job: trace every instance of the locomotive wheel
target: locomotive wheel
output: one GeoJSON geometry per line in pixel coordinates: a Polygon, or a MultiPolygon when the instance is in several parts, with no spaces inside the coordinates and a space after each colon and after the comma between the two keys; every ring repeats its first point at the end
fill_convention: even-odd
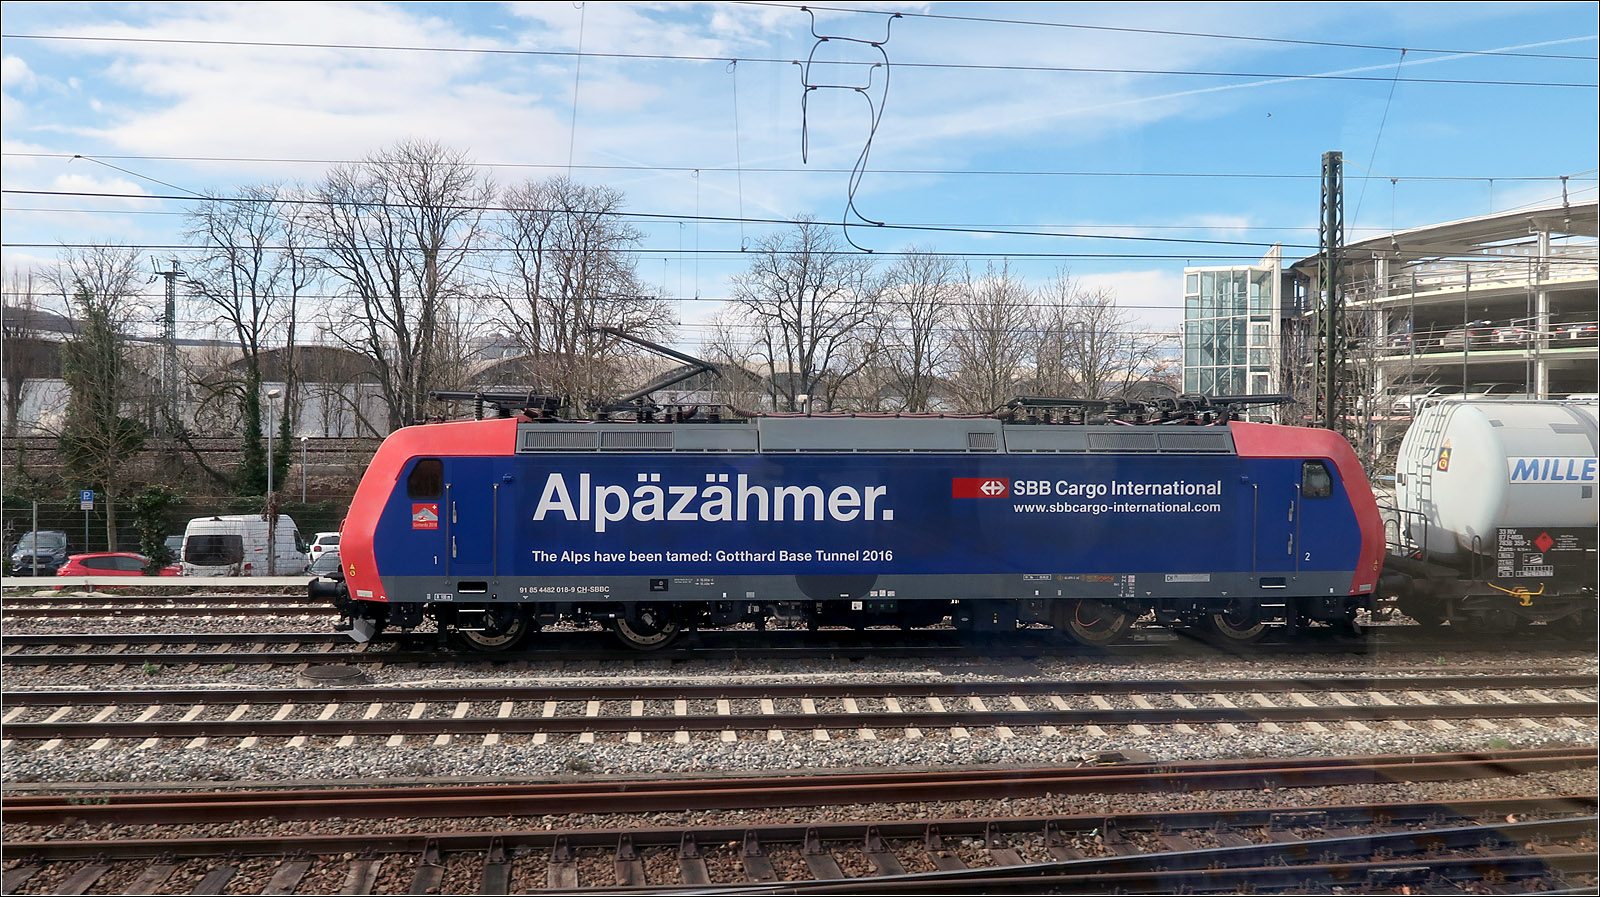
{"type": "Polygon", "coordinates": [[[1116,605],[1104,603],[1093,599],[1081,599],[1074,605],[1061,609],[1065,612],[1058,619],[1056,625],[1058,629],[1063,629],[1071,638],[1085,645],[1094,646],[1106,645],[1119,639],[1131,628],[1134,618],[1128,611],[1116,605]]]}
{"type": "Polygon", "coordinates": [[[1351,639],[1365,639],[1367,628],[1358,618],[1355,612],[1351,611],[1345,616],[1333,623],[1334,629],[1340,637],[1351,639]]]}
{"type": "Polygon", "coordinates": [[[675,641],[682,631],[681,619],[675,608],[669,605],[638,605],[629,609],[625,614],[614,619],[611,624],[613,631],[624,645],[635,650],[647,651],[660,649],[675,641]]]}
{"type": "Polygon", "coordinates": [[[1205,619],[1209,631],[1228,643],[1247,644],[1259,641],[1266,635],[1267,628],[1259,607],[1252,602],[1247,603],[1233,600],[1221,611],[1208,614],[1205,619]]]}
{"type": "Polygon", "coordinates": [[[498,632],[455,629],[453,635],[471,650],[483,652],[495,652],[508,651],[519,646],[532,631],[529,619],[519,612],[510,618],[499,620],[498,632]]]}

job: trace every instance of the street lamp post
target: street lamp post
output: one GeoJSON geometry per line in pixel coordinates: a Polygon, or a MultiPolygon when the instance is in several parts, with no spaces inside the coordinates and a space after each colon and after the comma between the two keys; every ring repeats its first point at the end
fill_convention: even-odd
{"type": "Polygon", "coordinates": [[[307,447],[308,437],[303,434],[300,438],[302,449],[302,505],[306,504],[307,500],[307,447]]]}
{"type": "Polygon", "coordinates": [[[267,392],[269,411],[269,423],[267,429],[268,468],[267,475],[268,558],[267,556],[268,576],[275,575],[276,543],[275,535],[277,514],[274,498],[274,474],[273,431],[276,427],[276,401],[281,395],[281,390],[273,389],[267,392]]]}

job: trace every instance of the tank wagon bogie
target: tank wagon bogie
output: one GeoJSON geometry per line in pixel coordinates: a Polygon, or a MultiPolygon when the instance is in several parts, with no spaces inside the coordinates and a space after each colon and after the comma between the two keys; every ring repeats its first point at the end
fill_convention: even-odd
{"type": "Polygon", "coordinates": [[[419,627],[427,617],[477,650],[511,648],[528,632],[559,622],[605,623],[634,648],[657,648],[688,629],[749,623],[793,627],[955,624],[973,630],[1003,630],[1043,622],[1091,645],[1116,640],[1139,618],[1170,626],[1204,626],[1228,639],[1253,640],[1271,626],[1317,620],[1349,626],[1377,588],[1383,540],[1376,504],[1348,443],[1327,431],[1244,423],[1210,426],[1032,425],[987,418],[802,416],[710,424],[538,422],[522,417],[402,428],[384,442],[358,489],[343,530],[343,581],[314,583],[314,591],[334,598],[353,636],[364,640],[382,629],[419,627]]]}

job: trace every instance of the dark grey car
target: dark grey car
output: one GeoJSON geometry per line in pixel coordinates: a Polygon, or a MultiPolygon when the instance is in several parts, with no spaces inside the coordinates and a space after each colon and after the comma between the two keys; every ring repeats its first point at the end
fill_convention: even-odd
{"type": "Polygon", "coordinates": [[[59,531],[26,532],[14,546],[11,556],[13,575],[22,576],[53,576],[67,560],[69,554],[66,533],[59,531]]]}

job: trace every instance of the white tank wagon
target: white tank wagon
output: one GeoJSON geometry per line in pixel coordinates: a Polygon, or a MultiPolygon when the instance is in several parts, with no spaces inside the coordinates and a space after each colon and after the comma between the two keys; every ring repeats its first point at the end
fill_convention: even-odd
{"type": "Polygon", "coordinates": [[[1595,401],[1440,400],[1423,406],[1401,444],[1395,476],[1396,510],[1390,525],[1390,552],[1383,584],[1405,614],[1431,626],[1446,622],[1486,631],[1509,630],[1530,622],[1561,623],[1558,632],[1592,636],[1595,628],[1597,445],[1600,438],[1595,401]]]}

